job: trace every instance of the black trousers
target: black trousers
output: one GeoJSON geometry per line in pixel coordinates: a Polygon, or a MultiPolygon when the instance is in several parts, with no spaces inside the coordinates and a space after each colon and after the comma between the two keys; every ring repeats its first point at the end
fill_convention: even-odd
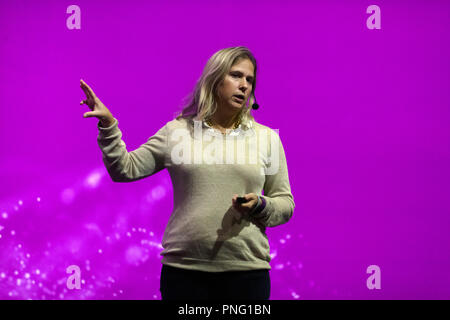
{"type": "Polygon", "coordinates": [[[265,269],[246,271],[212,272],[208,272],[189,270],[168,266],[163,264],[161,272],[160,285],[162,300],[255,300],[269,300],[270,294],[270,279],[269,270],[265,269]]]}

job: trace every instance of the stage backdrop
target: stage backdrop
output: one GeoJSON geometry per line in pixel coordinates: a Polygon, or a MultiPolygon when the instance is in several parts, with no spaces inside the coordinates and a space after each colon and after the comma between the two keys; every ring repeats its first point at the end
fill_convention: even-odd
{"type": "Polygon", "coordinates": [[[0,299],[160,299],[161,239],[173,207],[173,189],[167,170],[133,183],[114,183],[106,172],[97,143],[97,118],[82,118],[89,109],[79,103],[85,97],[79,82],[84,79],[117,119],[129,152],[137,148],[180,111],[183,99],[192,90],[211,54],[229,46],[248,46],[258,60],[257,100],[261,107],[253,113],[258,122],[278,130],[286,152],[291,186],[296,206],[292,219],[284,225],[267,229],[271,253],[272,299],[450,299],[450,194],[449,1],[99,1],[31,1],[0,1],[0,299]],[[80,289],[68,286],[69,276],[81,275],[80,289]]]}

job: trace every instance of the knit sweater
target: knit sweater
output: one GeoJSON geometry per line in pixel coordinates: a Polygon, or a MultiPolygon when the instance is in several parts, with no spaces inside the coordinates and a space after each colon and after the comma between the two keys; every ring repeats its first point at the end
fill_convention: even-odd
{"type": "Polygon", "coordinates": [[[111,178],[116,182],[132,182],[152,175],[164,169],[168,169],[173,185],[174,205],[162,239],[162,264],[185,269],[212,272],[271,269],[270,264],[271,259],[266,227],[273,227],[286,223],[292,216],[295,205],[291,191],[284,149],[279,136],[275,130],[251,120],[235,129],[223,134],[207,125],[205,121],[180,118],[169,121],[143,144],[135,150],[128,152],[116,119],[111,126],[104,128],[98,123],[99,134],[97,140],[102,153],[102,159],[111,178]],[[258,197],[258,203],[249,214],[242,214],[232,206],[232,198],[235,193],[241,196],[248,193],[255,193],[258,197]]]}

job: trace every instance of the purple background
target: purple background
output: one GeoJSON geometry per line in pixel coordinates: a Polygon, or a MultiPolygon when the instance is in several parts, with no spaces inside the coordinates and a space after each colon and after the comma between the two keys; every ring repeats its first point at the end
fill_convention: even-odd
{"type": "Polygon", "coordinates": [[[450,299],[450,217],[449,122],[450,116],[449,1],[264,1],[185,1],[1,1],[0,9],[0,299],[161,299],[159,290],[161,239],[172,209],[172,186],[167,170],[133,183],[113,183],[106,172],[97,143],[97,119],[81,117],[89,108],[78,104],[85,97],[79,85],[80,78],[86,81],[119,122],[129,152],[141,145],[180,110],[182,99],[192,90],[211,54],[225,47],[245,45],[255,54],[258,62],[257,100],[261,108],[253,113],[259,122],[279,131],[287,156],[291,186],[297,208],[289,223],[267,230],[271,248],[271,299],[450,299]],[[79,265],[83,281],[81,290],[66,289],[68,265],[79,265]],[[81,30],[68,30],[66,8],[74,3],[81,8],[81,30]],[[368,30],[366,8],[374,3],[381,8],[381,30],[368,30]],[[366,268],[377,264],[381,270],[381,289],[368,290],[366,268]]]}

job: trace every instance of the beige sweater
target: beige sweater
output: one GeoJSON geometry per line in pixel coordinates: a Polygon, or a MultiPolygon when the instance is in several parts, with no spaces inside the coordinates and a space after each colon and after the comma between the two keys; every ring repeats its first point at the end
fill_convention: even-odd
{"type": "Polygon", "coordinates": [[[184,119],[175,119],[168,122],[136,150],[128,152],[116,119],[113,123],[109,128],[104,128],[98,122],[98,143],[101,149],[104,164],[113,181],[118,182],[131,182],[150,176],[166,168],[171,176],[174,194],[174,207],[164,233],[162,241],[163,251],[161,252],[163,264],[186,269],[211,272],[265,269],[271,269],[269,262],[271,261],[269,244],[265,227],[272,227],[286,223],[292,216],[295,205],[291,191],[284,149],[276,131],[254,121],[242,124],[236,129],[224,135],[204,122],[184,119]],[[266,200],[266,206],[259,212],[262,202],[259,198],[257,209],[252,210],[258,214],[253,216],[240,214],[232,205],[233,194],[243,195],[248,193],[254,193],[266,200]]]}

